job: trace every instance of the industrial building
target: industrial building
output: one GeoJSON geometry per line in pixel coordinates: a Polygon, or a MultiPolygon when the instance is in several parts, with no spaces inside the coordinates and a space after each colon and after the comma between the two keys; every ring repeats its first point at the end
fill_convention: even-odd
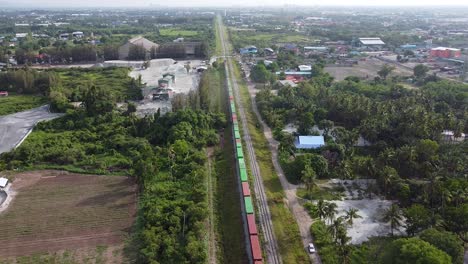
{"type": "Polygon", "coordinates": [[[118,51],[120,60],[127,60],[129,55],[130,48],[133,46],[141,46],[145,49],[147,58],[145,59],[149,59],[150,53],[150,51],[153,47],[158,49],[159,45],[141,36],[139,36],[129,40],[123,45],[119,47],[118,51]]]}
{"type": "Polygon", "coordinates": [[[357,47],[358,46],[362,48],[373,49],[381,49],[385,44],[380,38],[376,37],[371,37],[373,38],[359,38],[357,43],[357,47]]]}
{"type": "Polygon", "coordinates": [[[461,51],[460,49],[444,47],[439,47],[431,49],[430,53],[431,57],[442,58],[456,58],[461,56],[461,51]]]}

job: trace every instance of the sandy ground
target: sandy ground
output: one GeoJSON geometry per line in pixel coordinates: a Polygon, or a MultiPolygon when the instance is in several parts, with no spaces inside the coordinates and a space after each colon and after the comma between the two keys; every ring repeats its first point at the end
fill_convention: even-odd
{"type": "MultiPolygon", "coordinates": [[[[329,201],[337,204],[338,208],[337,207],[338,212],[337,217],[344,216],[346,211],[352,208],[359,209],[358,213],[362,218],[353,219],[353,225],[347,227],[347,232],[351,239],[351,244],[360,244],[368,240],[369,237],[380,236],[388,236],[390,233],[390,225],[381,221],[385,212],[393,203],[393,201],[385,200],[375,196],[371,199],[362,199],[364,195],[359,195],[359,189],[361,189],[361,194],[367,188],[367,184],[375,184],[375,180],[347,180],[348,184],[344,185],[346,189],[345,194],[345,199],[341,201],[329,201]],[[354,187],[359,186],[358,189],[354,187]]],[[[334,179],[329,182],[331,185],[344,183],[340,180],[334,179]]],[[[394,230],[394,233],[404,235],[403,231],[394,230]]]]}
{"type": "Polygon", "coordinates": [[[29,132],[35,125],[37,123],[41,121],[50,120],[61,116],[64,114],[54,113],[50,113],[48,110],[48,106],[43,106],[29,110],[0,117],[0,154],[4,152],[8,152],[14,148],[27,136],[29,132]]]}
{"type": "MultiPolygon", "coordinates": [[[[163,74],[168,73],[175,74],[175,82],[168,87],[173,90],[173,94],[177,94],[181,93],[186,94],[190,91],[198,89],[201,74],[194,69],[204,64],[201,60],[190,60],[176,61],[172,59],[157,59],[150,61],[150,66],[146,69],[135,68],[130,72],[130,76],[137,79],[141,74],[142,82],[147,84],[148,87],[153,88],[158,87],[158,80],[163,77],[163,74]],[[190,68],[188,73],[184,65],[189,65],[190,68]]],[[[153,101],[149,88],[143,91],[144,99],[137,103],[137,113],[142,116],[155,113],[158,108],[161,109],[161,113],[165,113],[171,110],[171,104],[167,101],[153,101]]]]}
{"type": "MultiPolygon", "coordinates": [[[[356,76],[365,79],[372,79],[377,76],[377,73],[381,68],[386,63],[382,61],[375,58],[367,58],[367,61],[359,61],[359,64],[352,67],[339,67],[329,66],[325,67],[325,71],[332,75],[336,81],[340,81],[344,79],[349,76],[356,76]]],[[[393,71],[392,75],[411,75],[413,74],[412,70],[400,67],[398,67],[393,71]]]]}

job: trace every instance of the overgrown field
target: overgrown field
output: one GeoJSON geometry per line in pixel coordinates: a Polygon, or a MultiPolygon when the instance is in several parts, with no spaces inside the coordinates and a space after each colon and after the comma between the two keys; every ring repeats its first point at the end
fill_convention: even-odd
{"type": "Polygon", "coordinates": [[[128,76],[129,68],[113,67],[106,67],[108,68],[96,69],[85,69],[81,68],[63,69],[55,69],[52,71],[58,73],[59,77],[59,86],[63,87],[65,95],[73,101],[82,101],[82,96],[86,88],[91,84],[100,87],[104,87],[109,97],[113,97],[116,101],[122,101],[128,99],[137,99],[140,95],[140,90],[136,86],[135,80],[128,76]]]}
{"type": "Polygon", "coordinates": [[[268,33],[253,31],[235,31],[237,30],[229,30],[231,40],[235,49],[238,49],[245,46],[250,45],[254,45],[259,48],[263,48],[270,47],[278,43],[287,43],[306,44],[310,44],[313,39],[308,36],[295,33],[272,33],[268,33]]]}
{"type": "Polygon", "coordinates": [[[27,95],[11,95],[7,97],[0,97],[0,116],[14,113],[19,112],[37,107],[46,104],[47,101],[45,97],[41,96],[27,95]]]}
{"type": "Polygon", "coordinates": [[[15,257],[65,250],[74,250],[80,248],[94,248],[100,245],[113,245],[122,243],[129,232],[134,220],[136,212],[136,186],[133,181],[126,177],[71,174],[58,171],[34,171],[14,175],[12,188],[16,195],[9,208],[0,215],[0,243],[2,247],[0,258],[15,257]]]}

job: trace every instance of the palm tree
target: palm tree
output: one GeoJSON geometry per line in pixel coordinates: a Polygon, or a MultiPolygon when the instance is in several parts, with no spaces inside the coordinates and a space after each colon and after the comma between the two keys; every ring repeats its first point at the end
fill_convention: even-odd
{"type": "Polygon", "coordinates": [[[359,218],[363,218],[358,213],[359,210],[355,208],[350,208],[346,213],[345,219],[346,219],[348,224],[353,225],[353,219],[359,218]]]}
{"type": "Polygon", "coordinates": [[[464,189],[458,189],[452,192],[453,201],[454,201],[456,206],[458,207],[460,203],[461,203],[467,199],[468,197],[468,189],[462,190],[464,189]]]}
{"type": "Polygon", "coordinates": [[[327,229],[331,234],[335,241],[336,242],[338,238],[338,233],[339,233],[341,229],[345,230],[344,224],[344,220],[343,217],[340,217],[333,221],[333,222],[327,229]]]}
{"type": "Polygon", "coordinates": [[[322,199],[320,199],[317,203],[316,208],[317,206],[317,214],[321,220],[327,216],[327,211],[326,211],[328,204],[328,202],[326,202],[322,199]]]}
{"type": "Polygon", "coordinates": [[[402,225],[402,218],[401,211],[398,205],[394,204],[392,204],[392,205],[384,214],[384,216],[383,221],[388,222],[390,222],[391,232],[392,237],[394,233],[393,231],[396,227],[397,228],[402,225]]]}
{"type": "Polygon", "coordinates": [[[350,242],[351,238],[347,236],[347,234],[346,229],[343,227],[338,230],[336,242],[338,247],[340,256],[341,256],[343,261],[341,262],[344,264],[350,263],[351,262],[350,257],[351,249],[349,245],[347,244],[350,242]]]}
{"type": "Polygon", "coordinates": [[[331,220],[332,222],[337,212],[337,207],[336,203],[327,203],[327,205],[325,209],[326,215],[326,216],[330,221],[331,224],[331,220]]]}

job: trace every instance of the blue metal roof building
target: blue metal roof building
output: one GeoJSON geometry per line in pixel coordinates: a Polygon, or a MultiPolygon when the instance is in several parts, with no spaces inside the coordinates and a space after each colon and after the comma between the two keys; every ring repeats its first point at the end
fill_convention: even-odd
{"type": "Polygon", "coordinates": [[[295,147],[298,149],[314,149],[319,148],[325,146],[324,136],[298,136],[295,141],[295,147]]]}

